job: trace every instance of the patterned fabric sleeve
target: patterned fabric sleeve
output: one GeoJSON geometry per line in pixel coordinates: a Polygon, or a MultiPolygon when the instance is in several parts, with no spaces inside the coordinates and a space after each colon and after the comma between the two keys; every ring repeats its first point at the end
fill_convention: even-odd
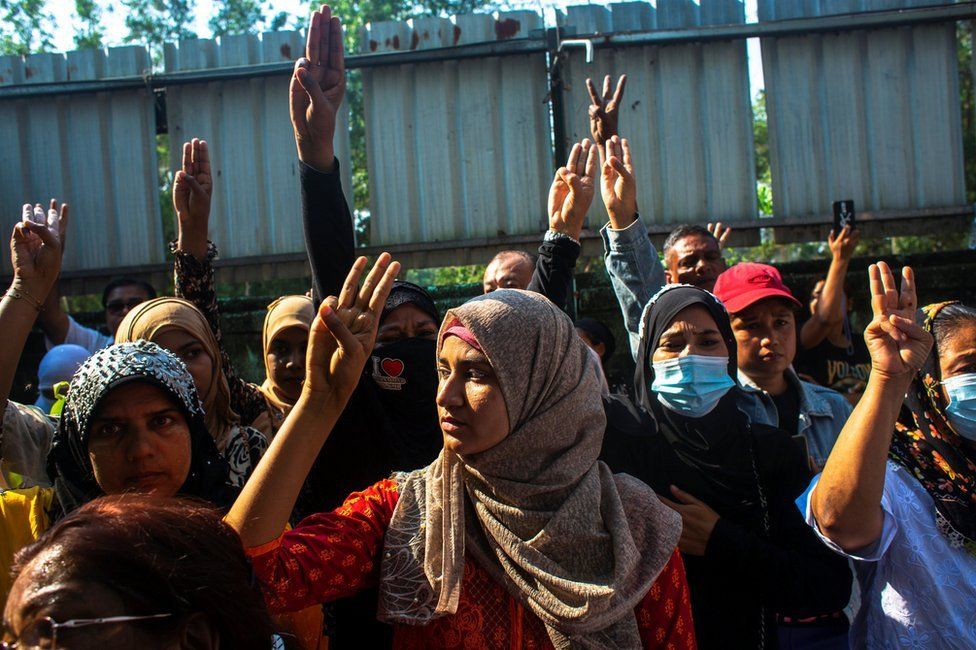
{"type": "Polygon", "coordinates": [[[378,577],[379,553],[399,495],[395,481],[386,478],[361,492],[350,495],[342,506],[333,511],[311,515],[277,539],[261,546],[247,549],[257,578],[262,586],[268,606],[272,613],[291,612],[351,595],[362,589],[376,584],[378,577]]]}
{"type": "Polygon", "coordinates": [[[691,608],[690,593],[682,559],[676,548],[668,563],[652,586],[647,595],[635,611],[643,648],[693,649],[697,647],[691,608]]]}
{"type": "Polygon", "coordinates": [[[208,251],[205,261],[200,261],[188,253],[177,250],[175,241],[170,243],[170,249],[174,256],[175,295],[188,301],[198,308],[205,317],[212,331],[220,349],[222,366],[230,389],[230,404],[232,409],[240,415],[242,425],[250,425],[268,410],[268,405],[258,387],[237,376],[230,359],[222,343],[222,335],[219,310],[215,288],[215,275],[212,262],[218,255],[218,249],[213,242],[208,241],[208,251]]]}

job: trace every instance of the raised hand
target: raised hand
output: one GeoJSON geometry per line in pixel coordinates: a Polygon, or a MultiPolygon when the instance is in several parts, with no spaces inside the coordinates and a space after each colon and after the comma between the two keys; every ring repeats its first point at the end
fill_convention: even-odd
{"type": "Polygon", "coordinates": [[[886,262],[870,265],[869,270],[873,318],[863,334],[872,359],[872,372],[883,378],[911,378],[921,367],[930,352],[933,341],[932,336],[914,322],[917,304],[914,275],[910,266],[902,269],[902,287],[899,295],[893,275],[886,262]]]}
{"type": "Polygon", "coordinates": [[[178,248],[191,254],[199,260],[206,259],[208,230],[213,185],[208,145],[206,141],[195,138],[191,141],[183,143],[182,169],[175,174],[173,186],[173,201],[178,223],[178,248]]]}
{"type": "Polygon", "coordinates": [[[828,239],[828,244],[833,258],[846,261],[849,261],[853,255],[860,238],[860,234],[857,229],[853,229],[848,225],[842,229],[840,233],[836,233],[832,230],[829,234],[828,239]]]}
{"type": "Polygon", "coordinates": [[[332,16],[329,5],[322,5],[320,10],[313,12],[308,29],[305,55],[296,64],[290,86],[290,110],[299,158],[305,163],[321,171],[333,170],[334,156],[333,140],[338,111],[343,98],[346,84],[344,61],[343,32],[339,18],[332,16]]]}
{"type": "Polygon", "coordinates": [[[611,78],[609,74],[605,76],[602,95],[597,93],[596,89],[591,79],[587,78],[586,83],[592,102],[589,108],[589,114],[591,134],[595,143],[601,146],[608,140],[618,134],[618,113],[627,79],[627,75],[622,75],[619,79],[615,90],[611,96],[611,78]]]}
{"type": "Polygon", "coordinates": [[[707,223],[707,231],[712,234],[718,242],[720,248],[725,248],[725,243],[732,230],[731,226],[725,226],[723,230],[723,222],[718,222],[714,223],[707,223]]]}
{"type": "Polygon", "coordinates": [[[586,138],[580,143],[574,144],[566,166],[558,169],[551,186],[548,201],[549,226],[552,230],[566,234],[574,239],[579,240],[586,214],[592,202],[595,192],[595,182],[598,165],[597,147],[586,138]]]}
{"type": "Polygon", "coordinates": [[[601,191],[603,200],[609,216],[611,227],[615,229],[626,228],[635,221],[637,213],[636,186],[629,142],[614,135],[605,145],[601,178],[601,191]]]}
{"type": "Polygon", "coordinates": [[[357,259],[347,277],[339,297],[330,296],[323,302],[311,327],[306,364],[306,377],[303,387],[304,400],[343,402],[349,397],[359,381],[366,362],[374,346],[380,318],[393,283],[400,269],[400,263],[391,261],[389,253],[382,253],[360,289],[359,282],[367,264],[365,256],[357,259]]]}
{"type": "Polygon", "coordinates": [[[42,302],[60,274],[63,251],[62,243],[67,227],[69,206],[63,203],[59,208],[56,199],[51,199],[47,213],[40,204],[33,205],[24,204],[22,210],[22,220],[15,225],[10,242],[11,256],[14,274],[14,284],[30,292],[35,299],[42,302]]]}

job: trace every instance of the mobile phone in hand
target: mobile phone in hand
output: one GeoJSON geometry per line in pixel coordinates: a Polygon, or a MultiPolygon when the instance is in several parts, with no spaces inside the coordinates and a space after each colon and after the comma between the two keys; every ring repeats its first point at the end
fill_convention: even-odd
{"type": "Polygon", "coordinates": [[[833,201],[833,231],[836,237],[846,225],[852,229],[856,228],[855,217],[855,209],[853,200],[849,200],[833,201]]]}

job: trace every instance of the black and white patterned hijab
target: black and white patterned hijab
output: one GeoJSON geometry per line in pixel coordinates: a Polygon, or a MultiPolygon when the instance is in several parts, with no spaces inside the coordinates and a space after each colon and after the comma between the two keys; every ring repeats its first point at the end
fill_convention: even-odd
{"type": "Polygon", "coordinates": [[[55,485],[60,507],[66,513],[103,494],[96,481],[88,452],[89,424],[103,398],[114,388],[131,381],[148,382],[164,390],[182,407],[189,425],[191,441],[191,466],[186,480],[180,491],[181,495],[201,498],[221,507],[229,506],[235,495],[228,483],[228,466],[220,456],[204,422],[204,411],[192,378],[182,361],[154,343],[143,340],[114,345],[96,352],[78,370],[72,378],[60,421],[48,458],[48,472],[55,485]]]}

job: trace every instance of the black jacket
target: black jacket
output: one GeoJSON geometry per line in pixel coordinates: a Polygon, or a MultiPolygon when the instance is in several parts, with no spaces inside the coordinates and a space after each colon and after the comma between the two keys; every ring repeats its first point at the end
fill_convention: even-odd
{"type": "MultiPolygon", "coordinates": [[[[776,648],[776,613],[800,618],[840,611],[849,603],[853,576],[845,559],[829,550],[804,521],[795,501],[807,487],[809,475],[807,461],[801,449],[784,431],[757,423],[752,425],[757,472],[767,501],[769,534],[764,533],[764,522],[740,521],[721,512],[703,556],[683,555],[690,588],[697,640],[701,648],[760,647],[761,618],[766,648],[776,648]]],[[[630,474],[650,485],[658,494],[670,497],[672,484],[694,495],[694,478],[661,436],[655,434],[655,424],[623,397],[613,396],[605,400],[608,423],[601,457],[614,472],[630,474]]]]}

